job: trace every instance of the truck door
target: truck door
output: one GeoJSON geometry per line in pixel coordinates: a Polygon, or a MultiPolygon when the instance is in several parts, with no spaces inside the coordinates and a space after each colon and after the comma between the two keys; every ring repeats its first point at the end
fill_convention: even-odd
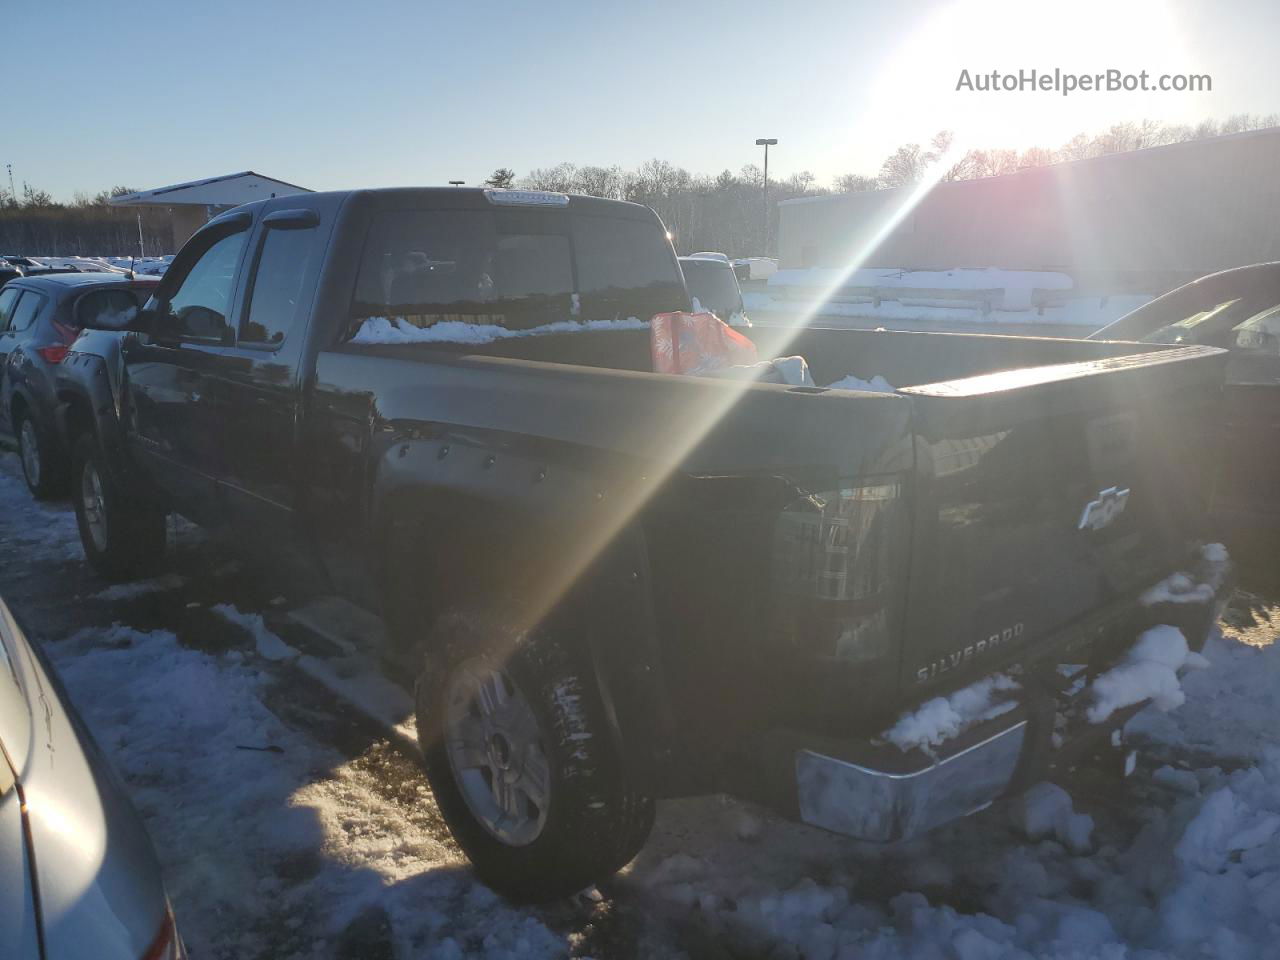
{"type": "Polygon", "coordinates": [[[244,297],[241,302],[235,347],[224,350],[217,364],[216,392],[222,415],[220,429],[224,460],[219,478],[228,518],[253,530],[276,532],[291,523],[300,484],[299,432],[303,383],[305,328],[320,270],[326,232],[320,228],[320,216],[309,208],[268,212],[252,246],[244,297]]]}
{"type": "Polygon", "coordinates": [[[124,364],[123,390],[126,433],[132,452],[178,510],[205,524],[219,520],[215,478],[220,474],[219,417],[211,379],[221,351],[235,340],[229,319],[251,217],[242,214],[194,236],[174,263],[181,277],[168,277],[149,306],[157,314],[152,334],[126,338],[121,352],[124,364]]]}

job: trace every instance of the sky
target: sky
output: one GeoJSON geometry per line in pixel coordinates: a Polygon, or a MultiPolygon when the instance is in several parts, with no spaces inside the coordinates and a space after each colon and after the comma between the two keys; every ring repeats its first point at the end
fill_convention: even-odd
{"type": "Polygon", "coordinates": [[[710,175],[762,160],[754,139],[772,136],[771,177],[808,169],[824,184],[842,173],[874,174],[893,149],[950,128],[962,147],[1058,146],[1077,132],[1097,133],[1124,119],[1182,122],[1280,110],[1280,71],[1275,70],[1280,4],[1270,0],[1063,0],[1058,4],[1017,0],[907,0],[895,3],[757,0],[472,2],[225,0],[217,3],[0,0],[6,39],[0,61],[9,94],[0,142],[0,164],[10,163],[19,189],[24,181],[61,199],[118,185],[147,188],[248,169],[315,189],[479,181],[500,165],[522,173],[561,162],[632,167],[655,157],[710,175]],[[1210,74],[1212,93],[985,93],[956,89],[962,68],[973,74],[1028,69],[1210,74]]]}

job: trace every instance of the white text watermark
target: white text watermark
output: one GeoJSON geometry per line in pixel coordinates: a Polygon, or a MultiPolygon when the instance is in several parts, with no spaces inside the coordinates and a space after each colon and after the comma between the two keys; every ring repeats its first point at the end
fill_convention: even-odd
{"type": "Polygon", "coordinates": [[[955,87],[955,91],[990,92],[1051,92],[1066,96],[1075,92],[1212,92],[1212,77],[1207,74],[1164,74],[1154,75],[1148,71],[1129,72],[1118,69],[1110,69],[1095,73],[1073,73],[1056,68],[1051,71],[1043,71],[1032,68],[1008,72],[996,71],[978,72],[962,69],[955,87]]]}

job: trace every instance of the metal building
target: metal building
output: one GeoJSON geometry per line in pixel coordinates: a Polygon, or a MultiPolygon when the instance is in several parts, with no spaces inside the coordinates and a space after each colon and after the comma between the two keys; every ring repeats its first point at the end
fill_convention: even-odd
{"type": "Polygon", "coordinates": [[[173,250],[177,250],[191,235],[213,215],[244,203],[272,197],[312,192],[307,188],[258,174],[252,171],[237,173],[146,190],[113,198],[108,202],[114,206],[159,206],[171,208],[173,227],[173,250]]]}

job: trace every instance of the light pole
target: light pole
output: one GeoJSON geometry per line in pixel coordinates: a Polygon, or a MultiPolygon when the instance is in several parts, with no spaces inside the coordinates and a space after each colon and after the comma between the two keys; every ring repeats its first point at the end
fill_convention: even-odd
{"type": "Polygon", "coordinates": [[[466,182],[462,180],[451,180],[447,182],[453,186],[457,187],[462,185],[466,182]]]}
{"type": "Polygon", "coordinates": [[[769,147],[778,143],[777,138],[760,138],[755,141],[756,146],[764,146],[763,191],[764,217],[764,243],[765,249],[761,252],[767,256],[769,252],[770,243],[771,221],[768,203],[768,155],[769,147]]]}

